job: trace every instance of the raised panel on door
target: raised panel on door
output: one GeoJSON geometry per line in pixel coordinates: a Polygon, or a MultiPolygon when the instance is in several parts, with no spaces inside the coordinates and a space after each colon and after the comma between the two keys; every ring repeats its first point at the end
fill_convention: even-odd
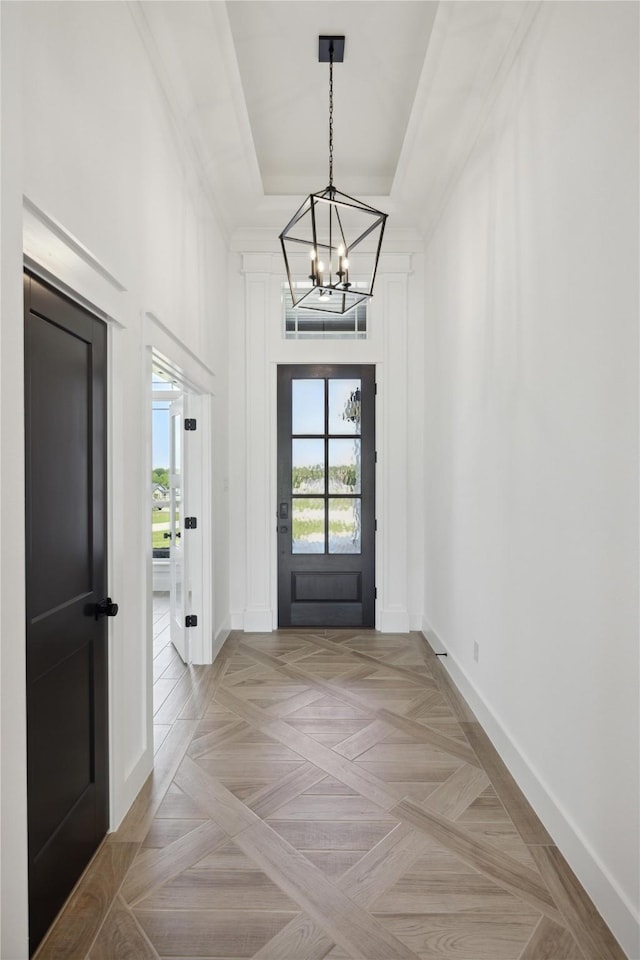
{"type": "Polygon", "coordinates": [[[375,368],[370,365],[284,365],[278,367],[278,498],[277,502],[278,558],[278,622],[280,627],[374,627],[375,617],[375,368]]]}
{"type": "Polygon", "coordinates": [[[106,324],[37,279],[25,274],[25,376],[27,661],[27,734],[30,950],[32,954],[105,834],[108,826],[107,633],[105,616],[96,615],[96,606],[106,599],[106,324]]]}

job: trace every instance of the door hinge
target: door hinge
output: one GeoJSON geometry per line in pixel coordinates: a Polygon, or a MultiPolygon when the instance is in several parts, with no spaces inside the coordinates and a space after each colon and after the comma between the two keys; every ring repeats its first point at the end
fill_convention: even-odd
{"type": "Polygon", "coordinates": [[[374,531],[378,532],[377,531],[377,519],[375,519],[374,522],[374,531]]]}
{"type": "Polygon", "coordinates": [[[378,386],[376,381],[376,383],[374,385],[374,394],[377,395],[378,386]]]}
{"type": "Polygon", "coordinates": [[[197,517],[185,517],[184,524],[185,529],[197,529],[197,517]]]}
{"type": "Polygon", "coordinates": [[[187,615],[185,618],[185,628],[196,627],[198,624],[198,620],[197,615],[187,615]]]}
{"type": "Polygon", "coordinates": [[[374,456],[374,462],[377,463],[378,461],[378,456],[377,451],[375,451],[374,456]]]}
{"type": "Polygon", "coordinates": [[[195,431],[197,428],[197,422],[195,418],[185,418],[184,423],[184,427],[185,431],[195,431]]]}
{"type": "Polygon", "coordinates": [[[374,599],[377,599],[377,588],[378,587],[374,588],[374,599]]]}

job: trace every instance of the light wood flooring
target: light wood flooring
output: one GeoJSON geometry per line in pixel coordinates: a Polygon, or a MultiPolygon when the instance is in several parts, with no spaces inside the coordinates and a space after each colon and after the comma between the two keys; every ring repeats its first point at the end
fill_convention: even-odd
{"type": "Polygon", "coordinates": [[[197,958],[283,960],[618,960],[625,956],[421,635],[339,631],[231,634],[213,667],[184,667],[169,646],[158,611],[156,702],[158,741],[155,769],[118,831],[107,839],[39,951],[37,960],[193,960],[197,958]]]}

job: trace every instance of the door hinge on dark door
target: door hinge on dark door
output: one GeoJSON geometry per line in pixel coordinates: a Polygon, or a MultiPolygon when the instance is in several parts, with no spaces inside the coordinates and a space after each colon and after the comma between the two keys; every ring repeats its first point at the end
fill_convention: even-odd
{"type": "Polygon", "coordinates": [[[185,529],[197,529],[197,517],[185,517],[184,523],[185,529]]]}
{"type": "Polygon", "coordinates": [[[198,624],[198,620],[197,615],[187,615],[185,618],[185,628],[196,627],[198,624]]]}
{"type": "Polygon", "coordinates": [[[377,599],[377,588],[378,587],[374,588],[374,599],[377,599]]]}
{"type": "Polygon", "coordinates": [[[195,431],[197,428],[197,422],[195,418],[185,418],[184,423],[184,427],[185,431],[195,431]]]}

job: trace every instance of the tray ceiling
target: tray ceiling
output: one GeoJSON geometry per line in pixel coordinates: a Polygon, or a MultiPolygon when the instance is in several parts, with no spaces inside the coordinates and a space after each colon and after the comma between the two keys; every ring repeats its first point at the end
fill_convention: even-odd
{"type": "Polygon", "coordinates": [[[338,188],[390,213],[389,229],[410,229],[428,235],[443,208],[525,36],[541,6],[540,0],[459,0],[439,3],[423,0],[207,0],[201,2],[133,0],[129,5],[171,112],[184,150],[191,155],[196,173],[206,186],[218,219],[230,238],[239,231],[281,229],[304,196],[328,183],[328,64],[318,62],[318,35],[345,34],[345,61],[335,66],[334,182],[338,188]]]}

